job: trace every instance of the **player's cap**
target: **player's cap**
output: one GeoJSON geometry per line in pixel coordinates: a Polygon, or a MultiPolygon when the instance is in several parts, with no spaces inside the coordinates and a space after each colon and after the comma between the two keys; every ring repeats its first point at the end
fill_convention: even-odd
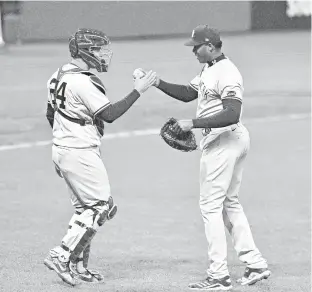
{"type": "Polygon", "coordinates": [[[199,25],[192,31],[192,35],[191,39],[186,42],[185,45],[188,46],[195,46],[200,45],[206,43],[210,43],[214,45],[218,44],[221,40],[219,31],[213,28],[211,28],[207,25],[199,25]]]}

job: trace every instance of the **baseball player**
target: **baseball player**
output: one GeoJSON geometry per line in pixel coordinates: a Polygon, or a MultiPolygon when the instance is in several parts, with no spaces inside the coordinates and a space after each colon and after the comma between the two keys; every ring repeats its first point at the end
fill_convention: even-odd
{"type": "Polygon", "coordinates": [[[108,176],[100,154],[101,139],[104,133],[104,122],[111,123],[123,115],[146,90],[155,83],[156,74],[151,71],[141,78],[134,79],[134,89],[124,98],[112,105],[106,94],[106,89],[99,78],[89,70],[94,68],[99,72],[107,72],[112,56],[111,43],[108,37],[103,32],[93,29],[79,29],[69,40],[69,50],[72,57],[72,61],[58,69],[49,80],[47,84],[49,92],[48,97],[47,118],[53,130],[52,158],[58,175],[63,178],[69,190],[72,204],[76,210],[69,223],[68,231],[61,241],[61,245],[51,250],[44,263],[48,268],[55,271],[62,280],[73,286],[79,281],[88,282],[98,282],[103,280],[103,275],[87,268],[90,247],[90,243],[100,227],[108,220],[113,218],[117,210],[112,198],[108,176]]]}
{"type": "Polygon", "coordinates": [[[207,271],[207,279],[189,285],[190,289],[207,290],[230,290],[232,286],[227,265],[227,250],[226,237],[224,224],[231,235],[238,257],[247,266],[243,277],[237,281],[244,285],[250,285],[270,276],[267,263],[259,251],[254,242],[250,227],[238,197],[245,160],[250,146],[250,140],[248,131],[241,122],[243,94],[243,82],[241,74],[235,65],[221,52],[222,42],[218,31],[205,25],[200,25],[193,30],[191,39],[184,45],[193,47],[193,52],[198,60],[203,66],[201,71],[187,86],[168,83],[158,77],[155,86],[168,95],[183,102],[188,102],[198,99],[196,119],[180,120],[173,126],[178,130],[186,131],[195,128],[201,128],[203,137],[199,145],[202,152],[200,164],[200,197],[199,204],[205,227],[205,231],[208,244],[208,251],[209,265],[207,271]]]}

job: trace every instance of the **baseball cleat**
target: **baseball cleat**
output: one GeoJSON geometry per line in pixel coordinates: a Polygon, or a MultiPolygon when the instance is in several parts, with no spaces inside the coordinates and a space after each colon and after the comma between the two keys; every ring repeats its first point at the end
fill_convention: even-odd
{"type": "Polygon", "coordinates": [[[210,277],[208,277],[204,280],[194,283],[189,284],[189,286],[188,287],[193,290],[202,290],[209,291],[220,290],[225,291],[229,290],[233,288],[231,284],[231,280],[229,276],[226,276],[220,279],[214,279],[210,277]]]}
{"type": "Polygon", "coordinates": [[[74,286],[79,283],[73,278],[73,277],[70,272],[69,266],[69,262],[63,262],[58,259],[58,257],[49,257],[44,260],[44,264],[50,269],[55,271],[60,278],[66,283],[72,286],[74,286]]]}
{"type": "Polygon", "coordinates": [[[248,266],[245,270],[243,277],[237,280],[237,283],[239,283],[242,285],[252,285],[261,280],[266,279],[271,275],[271,272],[267,269],[269,268],[257,268],[259,269],[252,268],[248,268],[248,266]]]}
{"type": "Polygon", "coordinates": [[[45,266],[51,270],[54,270],[54,267],[53,258],[57,258],[59,256],[61,249],[61,247],[59,246],[57,246],[53,248],[49,251],[49,255],[44,259],[44,262],[45,266]]]}
{"type": "Polygon", "coordinates": [[[90,270],[86,268],[85,267],[83,272],[79,272],[77,268],[77,265],[71,262],[70,262],[69,266],[70,272],[73,278],[80,280],[84,282],[95,283],[100,283],[104,281],[104,276],[97,271],[93,270],[90,270]]]}
{"type": "MultiPolygon", "coordinates": [[[[50,256],[50,255],[44,260],[44,264],[48,269],[53,271],[55,267],[54,263],[53,262],[53,257],[50,256]]],[[[62,281],[64,282],[64,280],[62,277],[62,281]]]]}
{"type": "Polygon", "coordinates": [[[44,259],[44,265],[51,270],[54,270],[54,266],[55,268],[53,261],[53,259],[50,254],[49,256],[48,254],[47,258],[44,259]]]}

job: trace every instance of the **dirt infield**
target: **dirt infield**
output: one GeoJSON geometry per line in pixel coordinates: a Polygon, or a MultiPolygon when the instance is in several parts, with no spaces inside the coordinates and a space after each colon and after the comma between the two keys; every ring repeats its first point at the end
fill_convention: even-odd
{"type": "MultiPolygon", "coordinates": [[[[310,35],[306,32],[289,32],[225,37],[224,51],[241,69],[245,79],[245,98],[244,117],[252,139],[251,150],[247,161],[241,193],[241,201],[250,221],[257,245],[268,260],[273,274],[269,280],[252,287],[240,287],[233,282],[243,273],[244,267],[238,260],[229,241],[229,268],[234,286],[233,291],[300,292],[310,291],[311,259],[310,224],[311,136],[310,111],[310,35]],[[289,40],[297,46],[289,46],[289,40]]],[[[103,140],[103,158],[108,170],[114,197],[120,208],[117,216],[100,230],[93,243],[90,265],[104,273],[107,281],[103,284],[90,286],[83,284],[73,289],[79,291],[145,291],[187,291],[188,282],[204,277],[207,261],[204,231],[198,205],[198,192],[199,152],[186,154],[170,149],[155,134],[103,140]]],[[[49,249],[58,243],[66,230],[72,211],[64,183],[54,173],[51,161],[51,146],[42,146],[0,151],[1,166],[0,171],[1,204],[0,221],[1,238],[0,245],[0,291],[11,292],[68,291],[72,289],[64,285],[54,273],[47,270],[42,263],[49,249]]],[[[0,92],[2,105],[0,109],[0,145],[15,144],[51,139],[51,133],[44,116],[46,94],[45,85],[50,74],[68,58],[66,44],[34,44],[9,48],[9,52],[0,56],[1,67],[0,92]]],[[[136,67],[153,68],[166,80],[174,82],[189,82],[199,68],[188,48],[182,46],[184,40],[176,39],[171,41],[117,42],[114,46],[112,70],[103,80],[109,91],[109,98],[114,101],[127,94],[132,85],[131,74],[136,67]]],[[[160,127],[167,117],[193,117],[197,103],[181,104],[160,93],[154,88],[143,96],[129,113],[107,128],[108,133],[160,127]]]]}

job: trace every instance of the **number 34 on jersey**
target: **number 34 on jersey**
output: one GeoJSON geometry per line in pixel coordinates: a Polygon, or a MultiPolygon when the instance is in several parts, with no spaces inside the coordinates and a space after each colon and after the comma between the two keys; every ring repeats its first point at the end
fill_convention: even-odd
{"type": "Polygon", "coordinates": [[[53,78],[50,83],[50,93],[53,106],[54,105],[56,104],[59,108],[64,109],[65,109],[65,100],[66,102],[65,92],[67,84],[66,82],[62,82],[59,86],[58,82],[59,83],[57,79],[53,78]],[[55,95],[55,91],[56,89],[56,93],[55,95]]]}

